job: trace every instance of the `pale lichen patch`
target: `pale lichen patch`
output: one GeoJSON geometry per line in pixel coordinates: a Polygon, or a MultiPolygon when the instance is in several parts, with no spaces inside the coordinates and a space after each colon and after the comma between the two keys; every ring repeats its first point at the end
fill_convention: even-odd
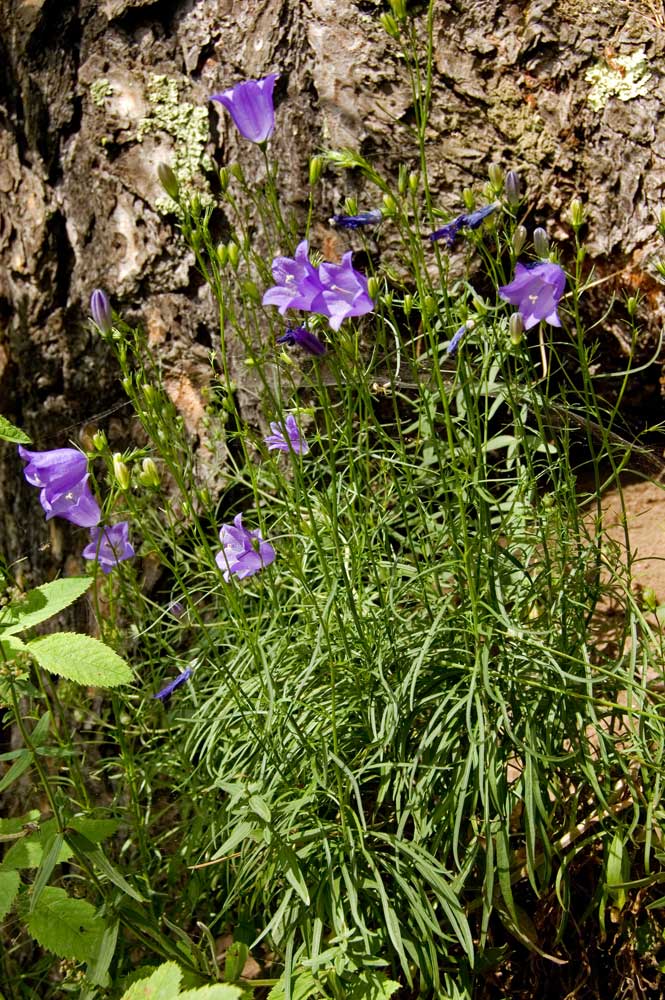
{"type": "Polygon", "coordinates": [[[93,103],[98,107],[103,107],[106,101],[113,93],[113,88],[109,80],[105,78],[100,78],[90,83],[90,96],[93,103]]]}
{"type": "MultiPolygon", "coordinates": [[[[202,203],[208,204],[213,200],[209,192],[204,190],[200,171],[212,169],[212,163],[205,150],[209,137],[208,109],[179,101],[178,81],[165,75],[152,74],[148,83],[147,96],[150,107],[150,114],[139,121],[136,137],[139,142],[149,133],[164,132],[174,140],[173,158],[169,163],[175,174],[181,188],[187,194],[197,193],[202,203]]],[[[165,194],[157,203],[158,209],[173,212],[175,203],[165,194]]]]}
{"type": "Polygon", "coordinates": [[[647,94],[647,85],[652,77],[644,50],[640,49],[629,55],[618,55],[613,57],[611,63],[603,61],[597,63],[586,71],[584,79],[592,85],[586,99],[595,111],[603,110],[611,96],[624,102],[647,94]]]}

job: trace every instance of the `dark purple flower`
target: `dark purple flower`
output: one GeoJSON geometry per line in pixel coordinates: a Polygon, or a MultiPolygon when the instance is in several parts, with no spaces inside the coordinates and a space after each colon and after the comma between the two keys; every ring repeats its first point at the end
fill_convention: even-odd
{"type": "Polygon", "coordinates": [[[165,700],[180,686],[190,678],[193,672],[192,668],[188,667],[157,693],[153,695],[153,699],[165,700]]]}
{"type": "Polygon", "coordinates": [[[90,308],[93,320],[103,333],[110,333],[112,329],[112,315],[109,301],[105,293],[100,289],[95,289],[91,295],[90,304],[90,308]]]}
{"type": "Polygon", "coordinates": [[[40,502],[46,514],[46,520],[56,517],[67,520],[79,526],[92,528],[100,523],[101,513],[99,506],[88,484],[89,475],[85,475],[81,480],[65,491],[56,493],[43,488],[40,493],[40,502]]]}
{"type": "Polygon", "coordinates": [[[453,247],[460,229],[464,228],[473,229],[477,228],[485,218],[495,211],[501,205],[498,201],[469,213],[462,214],[427,237],[431,241],[435,241],[443,239],[450,250],[453,247]]]}
{"type": "Polygon", "coordinates": [[[170,614],[177,619],[180,619],[185,613],[185,608],[184,604],[180,601],[175,601],[167,609],[170,614]]]}
{"type": "Polygon", "coordinates": [[[292,450],[297,454],[304,455],[308,453],[309,447],[293,415],[289,413],[283,425],[278,422],[270,422],[270,429],[272,433],[264,438],[269,450],[278,450],[287,453],[292,450]]]}
{"type": "Polygon", "coordinates": [[[522,318],[526,331],[543,320],[559,328],[561,324],[557,311],[557,306],[565,290],[566,278],[563,268],[553,263],[545,262],[526,265],[517,262],[515,269],[515,278],[509,285],[499,287],[499,293],[502,298],[516,306],[522,318]]]}
{"type": "Polygon", "coordinates": [[[353,215],[335,214],[328,220],[331,225],[347,229],[354,230],[366,226],[379,224],[382,220],[382,211],[377,209],[372,211],[363,212],[353,215]]]}
{"type": "Polygon", "coordinates": [[[90,560],[96,560],[106,575],[121,561],[131,558],[136,554],[128,538],[129,527],[128,522],[124,521],[117,524],[105,527],[92,527],[90,534],[90,542],[82,552],[83,558],[90,560]]]}
{"type": "Polygon", "coordinates": [[[288,308],[310,311],[314,298],[323,290],[317,269],[310,262],[308,256],[308,240],[303,240],[296,249],[294,258],[278,257],[273,260],[272,274],[276,284],[265,292],[262,300],[264,305],[276,305],[283,316],[288,308]]]}
{"type": "Polygon", "coordinates": [[[326,347],[313,332],[309,331],[306,327],[301,326],[294,328],[287,328],[286,332],[281,336],[277,338],[277,343],[281,344],[298,345],[309,354],[320,356],[326,354],[326,347]]]}
{"type": "Polygon", "coordinates": [[[219,535],[223,548],[216,556],[216,563],[223,572],[224,579],[228,582],[232,573],[241,579],[251,576],[274,561],[276,554],[271,544],[263,540],[260,530],[250,531],[242,526],[242,514],[237,514],[232,525],[224,524],[220,530],[219,535]]]}
{"type": "Polygon", "coordinates": [[[460,343],[466,332],[472,330],[475,324],[474,324],[473,320],[468,320],[456,332],[448,345],[446,354],[450,357],[454,357],[456,353],[460,343]]]}
{"type": "Polygon", "coordinates": [[[332,329],[337,331],[344,319],[364,315],[374,310],[374,302],[369,293],[367,277],[352,266],[352,250],[343,255],[342,264],[322,263],[318,270],[323,289],[313,300],[310,307],[311,311],[327,316],[332,329]]]}
{"type": "Polygon", "coordinates": [[[257,80],[247,80],[221,93],[212,95],[210,99],[220,102],[229,112],[238,130],[243,137],[255,143],[263,143],[272,135],[274,124],[273,89],[279,74],[270,74],[264,78],[257,80]]]}

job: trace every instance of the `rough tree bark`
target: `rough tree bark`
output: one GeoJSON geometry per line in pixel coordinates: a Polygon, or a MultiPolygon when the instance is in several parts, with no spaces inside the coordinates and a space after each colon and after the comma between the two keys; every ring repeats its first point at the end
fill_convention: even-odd
{"type": "MultiPolygon", "coordinates": [[[[27,430],[38,448],[59,447],[99,424],[112,436],[124,432],[125,412],[99,417],[122,401],[116,372],[101,342],[90,333],[85,319],[90,292],[96,285],[108,289],[116,306],[143,323],[161,354],[171,392],[196,433],[209,349],[215,345],[213,306],[190,257],[174,238],[174,227],[159,214],[158,161],[176,162],[183,176],[200,172],[206,187],[214,164],[239,160],[248,173],[261,167],[257,149],[239,140],[228,118],[206,102],[210,94],[241,79],[279,70],[277,125],[271,148],[280,161],[283,198],[297,211],[303,209],[308,157],[322,147],[353,146],[394,176],[400,162],[417,165],[406,126],[414,119],[405,69],[379,22],[381,0],[0,0],[0,410],[27,430]]],[[[645,351],[663,317],[663,299],[651,262],[663,245],[656,231],[665,174],[664,10],[661,1],[515,0],[437,0],[435,7],[435,73],[429,162],[439,206],[459,212],[462,188],[484,181],[490,162],[519,169],[530,190],[531,222],[547,225],[555,238],[567,239],[566,210],[575,193],[587,203],[590,258],[601,276],[625,268],[604,290],[644,290],[645,351]]],[[[14,449],[6,448],[0,470],[0,545],[12,560],[22,557],[38,577],[58,569],[73,550],[64,522],[43,527],[33,490],[23,489],[14,449]]],[[[320,186],[320,219],[326,219],[348,193],[364,194],[359,178],[329,174],[320,186]]],[[[611,329],[607,355],[626,351],[619,318],[611,329]]],[[[659,368],[654,365],[639,390],[657,400],[659,368]]],[[[422,23],[425,3],[409,4],[422,23]]],[[[326,235],[321,224],[313,241],[326,235]]]]}

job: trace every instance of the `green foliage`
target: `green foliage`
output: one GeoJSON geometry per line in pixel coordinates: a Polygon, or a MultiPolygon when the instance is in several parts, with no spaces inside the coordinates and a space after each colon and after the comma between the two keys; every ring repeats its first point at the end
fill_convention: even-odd
{"type": "Polygon", "coordinates": [[[27,648],[42,668],[82,685],[112,688],[132,681],[132,673],[127,663],[106,644],[94,638],[75,633],[61,632],[33,640],[27,644],[27,648]]]}
{"type": "Polygon", "coordinates": [[[242,994],[241,990],[232,986],[219,984],[206,986],[181,992],[182,972],[176,963],[169,962],[156,969],[148,978],[137,981],[123,994],[121,1000],[179,1000],[183,998],[187,1000],[239,1000],[242,994]]]}
{"type": "Polygon", "coordinates": [[[97,915],[93,906],[85,900],[71,897],[63,889],[53,886],[47,886],[42,891],[38,903],[27,916],[27,930],[43,948],[61,957],[87,961],[93,957],[105,928],[103,920],[97,915]]]}
{"type": "Polygon", "coordinates": [[[31,439],[22,431],[14,426],[9,420],[0,414],[0,439],[17,444],[27,445],[31,443],[31,439]]]}

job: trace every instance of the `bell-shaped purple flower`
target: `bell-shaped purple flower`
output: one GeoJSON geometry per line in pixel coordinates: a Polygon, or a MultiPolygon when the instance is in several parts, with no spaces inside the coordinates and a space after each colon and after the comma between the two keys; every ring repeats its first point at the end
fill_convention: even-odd
{"type": "Polygon", "coordinates": [[[277,257],[273,260],[272,274],[276,284],[265,292],[262,301],[264,305],[276,305],[282,315],[290,308],[311,311],[313,299],[323,290],[317,269],[310,263],[308,256],[308,240],[303,240],[297,247],[293,258],[277,257]]]}
{"type": "Polygon", "coordinates": [[[367,277],[352,266],[352,250],[343,255],[342,264],[322,263],[319,268],[319,274],[323,289],[313,300],[310,306],[311,311],[327,316],[332,329],[337,331],[345,318],[362,316],[374,310],[374,302],[369,293],[367,277]]]}
{"type": "Polygon", "coordinates": [[[104,527],[92,527],[90,534],[90,542],[84,549],[81,556],[88,560],[96,560],[106,575],[120,562],[131,558],[135,555],[135,551],[129,540],[129,526],[127,520],[117,524],[104,527]]]}
{"type": "Polygon", "coordinates": [[[237,514],[232,525],[223,524],[219,533],[222,549],[215,557],[217,565],[223,572],[224,579],[229,582],[231,573],[242,579],[253,575],[273,562],[276,557],[275,550],[269,542],[263,540],[260,530],[250,531],[242,526],[242,514],[237,514]]]}
{"type": "Polygon", "coordinates": [[[221,93],[212,95],[210,99],[220,102],[229,112],[238,130],[243,137],[255,143],[263,143],[272,135],[274,124],[273,89],[279,74],[271,74],[259,80],[247,80],[221,93]]]}
{"type": "Polygon", "coordinates": [[[353,230],[366,226],[373,225],[378,225],[382,220],[382,214],[381,210],[376,209],[352,215],[336,214],[329,219],[330,224],[337,227],[353,230]]]}
{"type": "Polygon", "coordinates": [[[294,416],[290,413],[283,424],[274,421],[270,423],[271,434],[263,438],[269,450],[278,450],[287,453],[291,450],[297,454],[304,455],[309,452],[309,446],[302,433],[294,416]]]}
{"type": "Polygon", "coordinates": [[[32,452],[19,444],[18,449],[20,457],[28,463],[23,470],[25,478],[29,484],[46,490],[49,497],[65,492],[81,480],[87,475],[87,457],[81,452],[72,448],[55,449],[41,452],[32,452]]]}
{"type": "Polygon", "coordinates": [[[102,332],[107,334],[111,332],[113,324],[111,310],[108,298],[104,292],[100,289],[95,289],[92,293],[90,301],[90,309],[93,320],[102,332]]]}
{"type": "Polygon", "coordinates": [[[559,265],[548,262],[525,265],[518,262],[515,267],[515,279],[507,285],[499,287],[499,293],[502,298],[516,306],[524,324],[524,328],[528,330],[543,320],[557,327],[562,326],[556,309],[565,289],[566,281],[565,273],[559,265]]]}
{"type": "Polygon", "coordinates": [[[460,229],[464,228],[473,229],[477,228],[482,222],[487,217],[500,207],[500,203],[496,202],[480,208],[472,212],[459,215],[458,217],[434,232],[427,237],[430,241],[437,241],[443,239],[450,250],[453,247],[460,229]]]}
{"type": "Polygon", "coordinates": [[[289,327],[284,334],[277,338],[277,344],[287,344],[291,346],[297,345],[310,354],[318,356],[323,356],[326,352],[326,347],[316,335],[304,326],[293,328],[289,327]]]}
{"type": "Polygon", "coordinates": [[[46,489],[42,489],[40,493],[40,502],[46,514],[47,521],[54,517],[58,517],[82,527],[87,527],[91,528],[99,524],[101,517],[101,512],[98,504],[88,485],[89,475],[85,475],[80,481],[63,492],[56,493],[50,492],[46,489]]]}
{"type": "Polygon", "coordinates": [[[183,684],[192,676],[193,668],[189,667],[179,674],[163,688],[157,693],[153,695],[153,698],[164,701],[179,687],[183,684]]]}

